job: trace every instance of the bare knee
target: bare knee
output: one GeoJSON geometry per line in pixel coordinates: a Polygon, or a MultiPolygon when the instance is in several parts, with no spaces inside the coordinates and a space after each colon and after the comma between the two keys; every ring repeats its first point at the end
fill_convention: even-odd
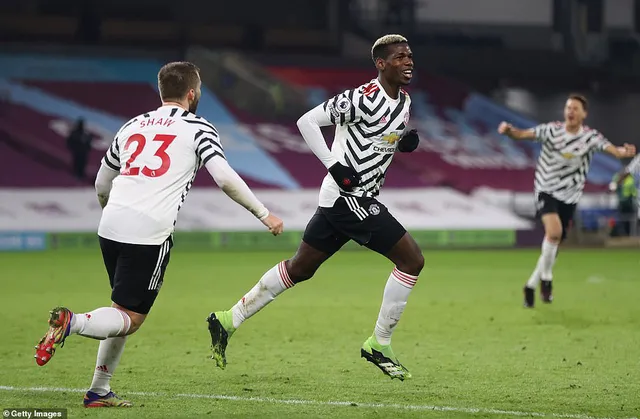
{"type": "Polygon", "coordinates": [[[313,277],[317,270],[331,255],[317,249],[302,241],[295,255],[285,262],[287,271],[292,282],[297,283],[307,280],[313,277]]]}
{"type": "Polygon", "coordinates": [[[561,242],[563,234],[563,225],[558,215],[554,213],[550,213],[542,216],[542,221],[544,226],[545,232],[545,236],[546,240],[552,243],[557,244],[561,242]]]}
{"type": "Polygon", "coordinates": [[[545,236],[547,241],[552,242],[550,243],[558,244],[561,242],[562,238],[562,234],[549,234],[545,236]]]}
{"type": "Polygon", "coordinates": [[[133,311],[127,309],[121,306],[116,303],[112,303],[112,307],[116,308],[121,311],[124,315],[128,317],[129,324],[129,328],[123,333],[120,335],[123,336],[130,335],[136,332],[141,326],[144,322],[146,318],[146,314],[137,313],[133,311]]]}
{"type": "Polygon", "coordinates": [[[305,263],[294,256],[294,257],[286,261],[286,267],[290,278],[292,282],[297,283],[302,282],[309,279],[313,277],[319,266],[315,266],[309,263],[305,263]]]}
{"type": "Polygon", "coordinates": [[[559,244],[562,241],[563,237],[563,232],[562,228],[551,228],[546,230],[545,233],[545,239],[550,242],[555,244],[559,244]]]}
{"type": "Polygon", "coordinates": [[[401,262],[396,264],[396,268],[402,272],[410,275],[417,276],[419,275],[424,267],[425,261],[424,257],[421,251],[416,253],[406,258],[401,262]]]}
{"type": "Polygon", "coordinates": [[[393,247],[385,256],[393,262],[398,270],[408,275],[417,276],[421,273],[425,263],[424,257],[420,248],[413,238],[409,233],[406,233],[393,247]]]}

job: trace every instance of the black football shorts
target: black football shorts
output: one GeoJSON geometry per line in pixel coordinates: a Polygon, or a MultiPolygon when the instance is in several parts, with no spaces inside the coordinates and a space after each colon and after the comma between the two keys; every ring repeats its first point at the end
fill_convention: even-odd
{"type": "Polygon", "coordinates": [[[332,207],[319,207],[306,227],[303,237],[303,241],[316,249],[331,255],[338,251],[343,245],[351,240],[385,256],[399,240],[403,237],[406,232],[405,228],[395,219],[384,205],[374,198],[347,196],[340,196],[332,207]]]}
{"type": "Polygon", "coordinates": [[[170,257],[170,251],[173,245],[171,236],[162,245],[152,245],[127,244],[99,237],[99,240],[104,262],[109,278],[112,291],[112,301],[125,308],[139,314],[148,314],[159,292],[170,257]]]}
{"type": "Polygon", "coordinates": [[[536,203],[537,215],[539,218],[546,214],[554,213],[559,215],[563,231],[562,232],[562,240],[566,239],[569,230],[572,224],[576,207],[578,205],[566,203],[555,198],[549,194],[544,192],[538,192],[536,195],[536,203]]]}

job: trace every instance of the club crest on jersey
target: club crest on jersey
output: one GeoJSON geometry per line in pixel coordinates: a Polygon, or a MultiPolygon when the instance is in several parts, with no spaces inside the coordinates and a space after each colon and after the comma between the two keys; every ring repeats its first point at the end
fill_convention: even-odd
{"type": "Polygon", "coordinates": [[[588,148],[586,147],[582,147],[578,148],[578,147],[570,151],[567,151],[561,152],[562,157],[568,160],[577,158],[583,156],[587,151],[588,153],[588,148]]]}
{"type": "Polygon", "coordinates": [[[380,214],[380,209],[378,205],[376,204],[372,204],[369,206],[369,210],[368,210],[370,214],[375,216],[376,215],[380,214]]]}
{"type": "Polygon", "coordinates": [[[400,138],[400,135],[394,132],[383,137],[382,136],[382,140],[386,142],[391,145],[397,143],[400,138]]]}

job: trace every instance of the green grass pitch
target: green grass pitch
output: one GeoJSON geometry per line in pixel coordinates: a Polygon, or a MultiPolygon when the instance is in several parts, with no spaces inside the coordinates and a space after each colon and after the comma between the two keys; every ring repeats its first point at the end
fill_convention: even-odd
{"type": "Polygon", "coordinates": [[[209,358],[209,337],[204,320],[210,311],[232,306],[264,273],[289,253],[198,253],[182,251],[176,244],[162,291],[144,327],[130,338],[112,384],[114,390],[136,404],[132,409],[82,409],[82,390],[90,384],[98,342],[76,336],[71,337],[46,367],[35,366],[33,347],[45,331],[48,310],[61,303],[80,313],[110,304],[108,283],[98,251],[56,251],[27,254],[0,254],[0,300],[3,314],[0,323],[0,407],[68,407],[70,417],[157,418],[282,418],[287,417],[380,418],[499,418],[512,417],[627,418],[640,416],[640,259],[637,251],[562,250],[555,270],[554,303],[529,310],[522,308],[521,288],[537,259],[537,251],[425,251],[427,263],[394,336],[394,349],[415,378],[404,382],[393,381],[358,356],[361,343],[372,333],[385,282],[393,265],[371,252],[342,252],[326,263],[312,280],[292,288],[240,328],[229,344],[227,370],[218,370],[209,358]]]}

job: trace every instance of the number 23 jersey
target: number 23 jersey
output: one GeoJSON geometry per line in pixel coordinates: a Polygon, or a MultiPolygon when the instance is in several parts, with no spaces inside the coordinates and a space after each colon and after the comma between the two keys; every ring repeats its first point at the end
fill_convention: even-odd
{"type": "Polygon", "coordinates": [[[98,236],[123,243],[156,245],[164,242],[173,232],[179,211],[194,181],[198,170],[212,158],[226,159],[217,130],[203,118],[176,106],[165,105],[155,110],[136,117],[129,121],[120,129],[102,161],[102,165],[120,173],[113,182],[108,202],[103,211],[98,230],[98,236]]]}

